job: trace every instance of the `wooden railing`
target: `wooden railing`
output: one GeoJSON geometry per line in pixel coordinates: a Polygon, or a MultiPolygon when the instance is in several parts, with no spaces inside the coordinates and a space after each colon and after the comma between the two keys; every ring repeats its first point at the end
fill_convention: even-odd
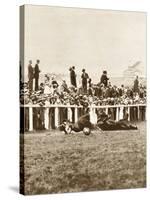
{"type": "MultiPolygon", "coordinates": [[[[22,110],[28,109],[28,131],[33,131],[34,129],[33,125],[34,119],[33,109],[38,108],[43,109],[44,115],[44,129],[49,130],[50,128],[50,124],[49,126],[51,116],[50,115],[49,113],[50,109],[53,109],[54,114],[53,119],[54,117],[54,128],[58,128],[60,124],[59,115],[60,109],[63,108],[67,109],[67,119],[74,122],[77,122],[79,117],[79,112],[78,114],[79,109],[84,109],[83,106],[71,105],[47,105],[41,107],[40,105],[32,105],[29,104],[25,105],[20,105],[21,109],[22,110]]],[[[146,120],[146,104],[136,104],[132,105],[106,105],[100,106],[92,105],[88,107],[89,109],[96,113],[96,110],[99,109],[104,109],[107,115],[109,113],[109,109],[115,108],[115,119],[116,121],[120,120],[121,114],[122,116],[123,109],[127,109],[126,110],[128,114],[128,121],[130,121],[132,112],[137,112],[136,113],[136,120],[141,120],[140,117],[141,113],[143,115],[142,120],[146,120]],[[133,107],[136,110],[134,111],[132,110],[133,107]]]]}

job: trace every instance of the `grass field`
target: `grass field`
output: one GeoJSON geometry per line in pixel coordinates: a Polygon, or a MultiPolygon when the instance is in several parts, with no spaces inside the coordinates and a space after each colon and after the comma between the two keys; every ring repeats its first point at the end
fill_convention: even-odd
{"type": "Polygon", "coordinates": [[[21,143],[24,136],[24,160],[25,168],[24,166],[25,194],[32,194],[55,193],[90,191],[112,189],[133,188],[146,187],[146,131],[145,122],[143,122],[138,124],[139,130],[129,131],[110,131],[105,132],[93,131],[90,136],[86,136],[81,133],[66,135],[58,131],[54,131],[49,133],[37,133],[21,135],[21,143]]]}

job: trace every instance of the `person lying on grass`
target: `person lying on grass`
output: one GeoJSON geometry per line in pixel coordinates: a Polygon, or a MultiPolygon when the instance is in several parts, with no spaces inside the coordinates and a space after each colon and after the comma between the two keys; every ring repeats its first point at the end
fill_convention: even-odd
{"type": "Polygon", "coordinates": [[[92,129],[107,130],[137,130],[137,126],[131,124],[127,121],[128,115],[125,116],[125,118],[116,122],[115,120],[110,119],[111,117],[111,115],[107,115],[107,114],[103,112],[99,118],[98,117],[97,124],[93,125],[90,120],[90,115],[89,113],[82,116],[79,119],[76,123],[72,123],[64,120],[62,124],[59,126],[60,130],[65,132],[65,134],[70,134],[73,130],[74,132],[78,132],[82,131],[88,135],[89,134],[90,134],[92,129]]]}
{"type": "Polygon", "coordinates": [[[111,115],[112,114],[108,115],[104,112],[103,112],[97,122],[97,125],[100,129],[105,130],[137,130],[137,126],[136,125],[132,125],[132,124],[128,122],[128,113],[126,113],[125,117],[122,119],[118,121],[113,120],[111,119],[111,115]]]}

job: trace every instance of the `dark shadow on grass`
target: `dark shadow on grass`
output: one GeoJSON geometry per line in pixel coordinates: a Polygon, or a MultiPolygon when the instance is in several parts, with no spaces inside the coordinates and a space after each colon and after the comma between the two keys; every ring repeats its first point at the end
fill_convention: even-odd
{"type": "Polygon", "coordinates": [[[19,187],[17,186],[9,186],[9,189],[16,193],[19,193],[19,187]]]}

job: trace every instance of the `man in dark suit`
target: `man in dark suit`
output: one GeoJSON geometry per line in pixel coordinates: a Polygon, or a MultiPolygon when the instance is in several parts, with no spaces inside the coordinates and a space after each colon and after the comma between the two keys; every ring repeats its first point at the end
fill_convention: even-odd
{"type": "Polygon", "coordinates": [[[36,92],[39,88],[39,72],[40,74],[39,66],[40,60],[37,60],[37,62],[35,66],[34,72],[35,84],[35,90],[36,92]]]}
{"type": "Polygon", "coordinates": [[[87,93],[87,80],[89,77],[87,73],[86,74],[85,69],[83,69],[82,72],[81,79],[82,77],[82,82],[83,92],[86,93],[87,93]]]}
{"type": "Polygon", "coordinates": [[[28,78],[29,82],[28,80],[29,86],[29,91],[32,92],[33,90],[33,80],[34,76],[32,64],[32,63],[31,59],[29,62],[28,69],[28,78]]]}
{"type": "Polygon", "coordinates": [[[100,80],[100,83],[103,83],[105,87],[107,87],[109,78],[107,76],[107,71],[103,71],[103,73],[100,80]]]}
{"type": "Polygon", "coordinates": [[[71,85],[74,85],[72,86],[77,87],[76,80],[75,66],[73,66],[69,69],[70,71],[70,77],[71,85]]]}
{"type": "Polygon", "coordinates": [[[136,79],[134,81],[133,91],[136,93],[139,93],[139,83],[138,76],[136,76],[136,79]]]}

